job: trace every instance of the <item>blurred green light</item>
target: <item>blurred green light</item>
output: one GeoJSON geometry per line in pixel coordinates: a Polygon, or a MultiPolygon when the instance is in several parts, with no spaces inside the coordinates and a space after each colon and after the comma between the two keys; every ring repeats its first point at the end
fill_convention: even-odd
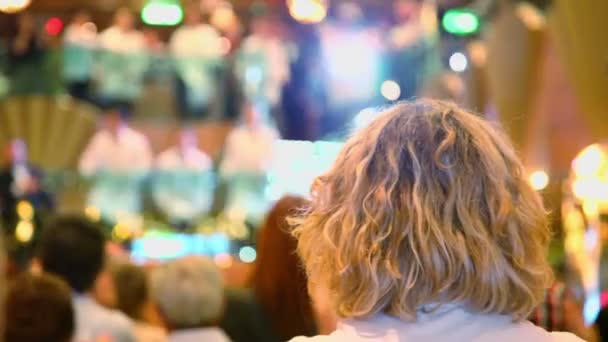
{"type": "Polygon", "coordinates": [[[183,10],[178,1],[170,0],[154,0],[146,3],[141,12],[141,18],[144,23],[148,25],[161,26],[174,26],[180,23],[183,18],[183,10]]]}
{"type": "Polygon", "coordinates": [[[449,9],[444,15],[442,21],[442,25],[444,29],[448,32],[452,34],[463,36],[468,35],[475,33],[479,30],[480,26],[480,20],[478,16],[470,10],[462,9],[449,9]]]}

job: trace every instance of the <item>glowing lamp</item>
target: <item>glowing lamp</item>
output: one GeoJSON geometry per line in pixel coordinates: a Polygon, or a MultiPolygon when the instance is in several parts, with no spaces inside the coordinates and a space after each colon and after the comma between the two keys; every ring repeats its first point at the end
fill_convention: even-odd
{"type": "Polygon", "coordinates": [[[175,0],[150,0],[143,6],[141,13],[141,19],[146,24],[154,26],[174,26],[178,24],[182,21],[184,15],[183,10],[179,2],[175,0]]]}
{"type": "Polygon", "coordinates": [[[542,170],[538,170],[533,172],[532,172],[529,177],[529,182],[533,189],[537,191],[540,191],[546,188],[549,183],[549,178],[548,174],[544,171],[542,170]]]}
{"type": "Polygon", "coordinates": [[[290,15],[296,20],[302,23],[311,24],[318,23],[324,20],[327,15],[328,8],[326,0],[288,0],[287,3],[290,15]]]}
{"type": "Polygon", "coordinates": [[[478,16],[473,12],[469,10],[465,9],[449,9],[444,15],[442,19],[442,26],[446,32],[456,35],[461,36],[471,35],[475,33],[479,30],[480,26],[480,20],[478,16]]]}
{"type": "Polygon", "coordinates": [[[34,227],[32,223],[32,222],[25,220],[21,220],[17,225],[15,231],[15,236],[16,240],[22,243],[26,243],[31,241],[33,237],[34,231],[34,227]]]}
{"type": "Polygon", "coordinates": [[[401,89],[398,83],[392,80],[387,80],[382,83],[381,88],[381,93],[383,97],[390,101],[394,101],[398,100],[401,95],[401,89]]]}
{"type": "Polygon", "coordinates": [[[30,5],[31,1],[32,0],[0,0],[0,12],[9,13],[9,14],[16,13],[23,10],[24,9],[30,5]]]}
{"type": "Polygon", "coordinates": [[[62,32],[64,25],[63,21],[59,18],[55,17],[53,17],[46,21],[44,28],[46,33],[52,36],[54,36],[58,35],[62,32]]]}

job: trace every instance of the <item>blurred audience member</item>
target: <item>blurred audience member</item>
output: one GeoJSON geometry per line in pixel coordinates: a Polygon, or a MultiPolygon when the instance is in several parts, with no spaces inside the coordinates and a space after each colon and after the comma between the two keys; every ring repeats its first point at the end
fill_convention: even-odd
{"type": "Polygon", "coordinates": [[[246,104],[244,107],[244,119],[242,124],[231,131],[227,138],[224,150],[224,154],[220,169],[223,175],[229,176],[241,173],[248,174],[265,174],[269,166],[272,155],[273,144],[279,137],[277,131],[261,120],[259,112],[252,105],[246,104]]]}
{"type": "Polygon", "coordinates": [[[306,206],[308,201],[298,197],[283,197],[270,211],[263,227],[258,236],[258,255],[252,281],[252,292],[229,290],[226,311],[221,325],[234,342],[257,341],[285,341],[299,335],[312,336],[318,332],[315,321],[315,314],[307,288],[307,279],[298,257],[295,253],[296,241],[289,233],[286,218],[306,206]]]}
{"type": "Polygon", "coordinates": [[[180,115],[187,119],[200,118],[210,112],[213,99],[218,91],[217,86],[218,82],[217,73],[221,57],[227,52],[221,43],[220,36],[216,29],[209,25],[202,22],[200,7],[196,4],[191,4],[187,9],[184,24],[175,31],[170,41],[170,50],[175,62],[177,74],[177,95],[180,115]]]}
{"type": "Polygon", "coordinates": [[[90,14],[85,10],[80,10],[75,14],[70,23],[65,29],[64,38],[64,56],[63,60],[64,70],[64,76],[67,86],[69,94],[74,98],[87,101],[90,100],[90,85],[93,68],[94,51],[97,41],[97,27],[92,23],[90,14]]]}
{"type": "Polygon", "coordinates": [[[23,273],[11,285],[7,295],[5,307],[7,312],[6,330],[4,336],[4,342],[71,342],[74,334],[75,326],[74,310],[72,305],[70,288],[60,279],[48,274],[42,274],[36,275],[28,273],[23,273]]]}
{"type": "Polygon", "coordinates": [[[99,35],[99,46],[102,50],[97,67],[97,87],[100,98],[100,103],[104,108],[117,107],[127,113],[132,113],[134,101],[141,95],[144,75],[148,64],[148,59],[144,35],[136,27],[136,20],[132,12],[127,8],[120,8],[115,15],[113,25],[99,35]]]}
{"type": "Polygon", "coordinates": [[[105,248],[105,239],[100,227],[80,216],[72,215],[62,215],[49,222],[42,234],[39,245],[38,256],[40,265],[43,271],[59,276],[69,284],[73,292],[72,296],[76,317],[76,341],[96,342],[100,339],[108,339],[115,342],[130,342],[134,341],[131,321],[119,311],[108,309],[96,302],[90,293],[96,281],[105,272],[104,265],[106,259],[105,248]]]}
{"type": "Polygon", "coordinates": [[[213,342],[225,342],[230,341],[223,331],[215,326],[221,317],[223,309],[224,292],[222,274],[215,264],[209,259],[194,257],[190,257],[171,262],[155,271],[152,280],[152,289],[153,297],[170,331],[169,342],[196,342],[200,341],[213,342]]]}
{"type": "Polygon", "coordinates": [[[245,100],[249,102],[259,114],[263,123],[267,125],[277,125],[282,121],[277,113],[281,100],[281,96],[283,88],[290,78],[290,61],[286,45],[274,30],[272,25],[277,25],[266,15],[261,15],[254,18],[251,27],[251,34],[243,40],[237,56],[236,71],[242,86],[245,100]]]}
{"type": "Polygon", "coordinates": [[[213,185],[211,172],[213,165],[209,156],[198,148],[198,139],[194,128],[183,128],[179,134],[178,143],[163,152],[157,157],[156,164],[157,171],[152,191],[156,203],[172,222],[178,224],[192,223],[211,208],[213,200],[213,185]]]}
{"type": "Polygon", "coordinates": [[[118,308],[127,315],[134,321],[134,334],[138,342],[162,342],[167,340],[166,332],[162,328],[152,325],[147,320],[148,312],[153,311],[154,306],[151,300],[148,275],[143,268],[128,263],[124,263],[115,266],[112,270],[117,292],[118,308]]]}
{"type": "Polygon", "coordinates": [[[292,341],[437,341],[582,341],[573,335],[565,333],[550,333],[526,320],[528,315],[542,300],[545,288],[551,284],[551,270],[546,258],[550,232],[542,200],[526,181],[524,168],[504,134],[479,117],[450,103],[431,100],[398,104],[380,115],[368,126],[349,139],[330,171],[317,179],[312,188],[313,199],[306,215],[294,219],[299,254],[306,268],[310,283],[327,289],[333,307],[342,319],[336,331],[327,336],[297,338],[292,341]]]}

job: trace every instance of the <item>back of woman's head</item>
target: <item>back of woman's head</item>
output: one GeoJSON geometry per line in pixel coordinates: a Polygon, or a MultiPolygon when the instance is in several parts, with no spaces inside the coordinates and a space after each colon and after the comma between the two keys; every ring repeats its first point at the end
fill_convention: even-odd
{"type": "Polygon", "coordinates": [[[6,300],[6,325],[4,342],[67,342],[71,340],[75,327],[74,313],[71,300],[71,291],[68,285],[58,278],[49,274],[36,275],[32,274],[21,274],[11,285],[6,300]]]}
{"type": "Polygon", "coordinates": [[[405,319],[415,319],[418,311],[427,304],[459,303],[476,312],[509,314],[516,319],[524,319],[540,300],[551,276],[545,253],[550,236],[541,199],[527,184],[522,165],[507,138],[483,119],[449,103],[427,100],[395,105],[349,140],[330,171],[315,181],[311,209],[306,217],[296,221],[295,233],[299,240],[298,249],[312,281],[319,282],[328,288],[339,314],[344,317],[365,317],[382,311],[405,319]]]}
{"type": "Polygon", "coordinates": [[[295,214],[308,204],[304,198],[287,196],[278,201],[268,214],[257,240],[258,248],[258,256],[253,281],[253,286],[256,296],[265,310],[270,316],[275,330],[281,340],[287,340],[295,336],[315,334],[314,321],[310,299],[307,290],[307,279],[296,252],[296,241],[288,231],[287,217],[295,214]]]}

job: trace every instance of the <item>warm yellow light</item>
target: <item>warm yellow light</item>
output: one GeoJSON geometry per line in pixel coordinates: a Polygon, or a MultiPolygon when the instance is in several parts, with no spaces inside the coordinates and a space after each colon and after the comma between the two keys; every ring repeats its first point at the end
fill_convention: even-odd
{"type": "Polygon", "coordinates": [[[31,4],[31,0],[0,0],[0,12],[11,13],[16,13],[24,9],[31,4]]]}
{"type": "Polygon", "coordinates": [[[100,211],[97,207],[93,206],[87,206],[85,209],[85,215],[91,220],[95,222],[96,222],[100,221],[101,217],[101,213],[100,211]]]}
{"type": "Polygon", "coordinates": [[[549,183],[549,178],[548,174],[544,171],[542,170],[538,170],[533,172],[532,172],[529,177],[529,182],[533,189],[537,191],[540,191],[546,188],[549,183]]]}
{"type": "Polygon", "coordinates": [[[295,19],[300,22],[305,23],[318,23],[324,20],[327,15],[327,6],[324,1],[320,0],[288,0],[288,6],[290,15],[295,19]]]}
{"type": "Polygon", "coordinates": [[[572,166],[574,173],[577,178],[594,176],[599,174],[608,162],[608,157],[607,152],[604,151],[601,146],[597,144],[593,144],[584,149],[574,160],[572,166]]]}
{"type": "Polygon", "coordinates": [[[34,231],[34,227],[31,221],[24,220],[20,220],[15,230],[15,234],[16,240],[22,243],[26,243],[30,241],[31,241],[34,231]]]}
{"type": "Polygon", "coordinates": [[[127,225],[120,223],[119,223],[115,225],[113,229],[112,234],[115,239],[119,241],[123,241],[126,240],[131,237],[131,229],[127,225]]]}
{"type": "Polygon", "coordinates": [[[34,215],[34,209],[32,205],[29,202],[25,201],[19,201],[17,205],[17,213],[20,219],[22,220],[31,221],[34,215]]]}

